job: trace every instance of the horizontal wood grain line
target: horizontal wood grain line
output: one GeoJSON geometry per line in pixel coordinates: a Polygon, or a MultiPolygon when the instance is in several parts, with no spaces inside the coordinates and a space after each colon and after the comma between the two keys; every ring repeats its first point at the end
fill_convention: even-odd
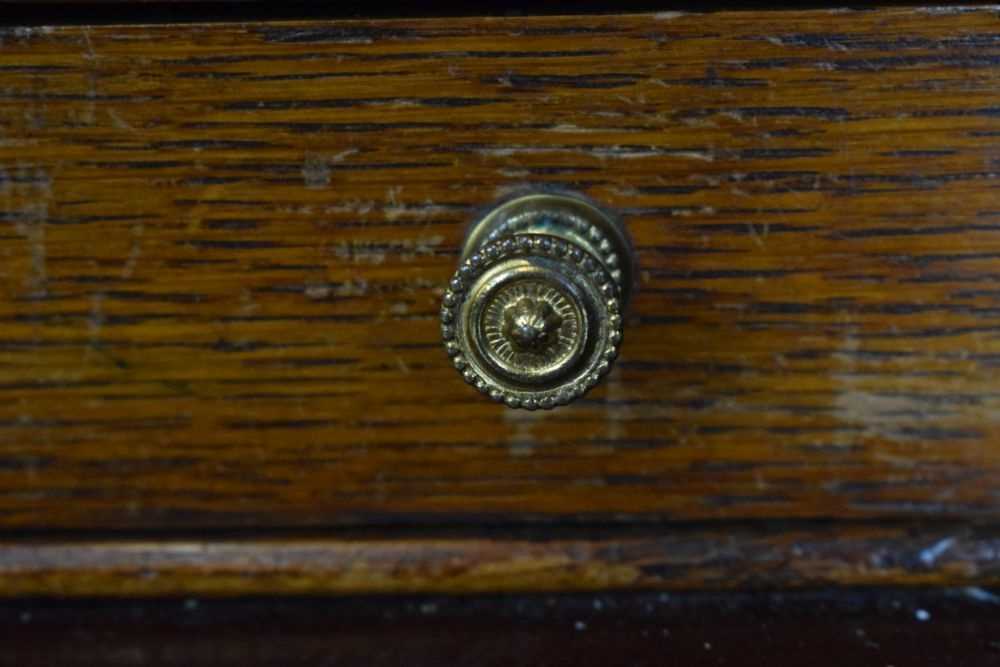
{"type": "Polygon", "coordinates": [[[614,534],[574,537],[565,534],[544,538],[490,536],[321,538],[241,539],[6,540],[0,543],[0,596],[329,595],[387,593],[507,593],[531,591],[686,590],[730,590],[888,585],[983,586],[1000,584],[1000,530],[983,527],[884,527],[849,524],[763,530],[746,527],[614,534]]]}

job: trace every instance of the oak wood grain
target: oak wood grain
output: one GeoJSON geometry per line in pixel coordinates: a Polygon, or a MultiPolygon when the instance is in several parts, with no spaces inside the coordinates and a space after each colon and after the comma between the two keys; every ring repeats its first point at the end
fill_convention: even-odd
{"type": "Polygon", "coordinates": [[[1000,476],[1000,208],[998,169],[1000,42],[996,8],[844,10],[614,16],[3,29],[0,40],[0,528],[81,529],[468,523],[554,520],[997,517],[1000,476]],[[581,191],[623,213],[635,238],[642,270],[617,369],[586,401],[548,413],[514,412],[484,400],[461,381],[440,349],[436,312],[466,223],[499,196],[537,185],[581,191]]]}
{"type": "Polygon", "coordinates": [[[548,535],[436,535],[431,530],[422,535],[314,536],[177,537],[170,539],[137,538],[8,540],[0,545],[0,597],[53,597],[108,596],[122,597],[191,596],[414,594],[476,594],[645,590],[705,590],[732,591],[871,586],[987,587],[1000,585],[1000,536],[993,527],[943,526],[798,525],[762,527],[729,525],[685,530],[561,531],[548,535]]]}

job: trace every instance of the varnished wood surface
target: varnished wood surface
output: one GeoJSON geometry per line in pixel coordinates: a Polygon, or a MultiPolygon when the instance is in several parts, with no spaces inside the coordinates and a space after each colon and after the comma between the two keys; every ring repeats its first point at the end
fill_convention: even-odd
{"type": "Polygon", "coordinates": [[[171,666],[334,665],[368,667],[510,666],[553,667],[657,667],[673,663],[697,667],[841,667],[845,665],[903,665],[907,667],[993,667],[1000,664],[1000,650],[995,631],[1000,615],[996,591],[973,589],[937,591],[874,590],[824,591],[771,595],[668,594],[573,596],[511,596],[469,599],[441,597],[209,601],[201,599],[112,602],[91,599],[70,604],[34,601],[0,603],[0,620],[8,630],[0,638],[0,664],[21,667],[56,667],[64,665],[171,666]]]}
{"type": "Polygon", "coordinates": [[[962,527],[781,526],[764,529],[741,526],[652,532],[641,530],[586,535],[555,531],[533,535],[450,535],[265,538],[261,536],[156,539],[122,538],[100,540],[9,540],[0,545],[0,597],[161,596],[331,595],[372,594],[468,594],[650,590],[769,590],[864,586],[982,587],[1000,585],[1000,537],[995,529],[962,527]]]}
{"type": "Polygon", "coordinates": [[[5,29],[0,36],[0,526],[7,529],[272,527],[547,520],[996,517],[1000,458],[1000,199],[997,195],[1000,34],[995,7],[580,17],[5,29]],[[618,369],[586,401],[548,413],[513,412],[484,400],[462,382],[439,349],[437,310],[466,222],[496,197],[538,184],[581,191],[621,211],[635,237],[642,269],[618,369]]]}

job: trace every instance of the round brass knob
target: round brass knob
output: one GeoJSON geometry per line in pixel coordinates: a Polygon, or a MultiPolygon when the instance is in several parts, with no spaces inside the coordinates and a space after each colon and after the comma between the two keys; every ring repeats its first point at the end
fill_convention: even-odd
{"type": "Polygon", "coordinates": [[[512,407],[536,409],[566,404],[590,390],[610,368],[622,339],[622,313],[629,297],[634,270],[631,246],[626,229],[616,217],[581,196],[545,193],[525,195],[502,203],[473,224],[465,240],[460,263],[444,295],[441,316],[445,349],[467,382],[494,399],[512,407]]]}

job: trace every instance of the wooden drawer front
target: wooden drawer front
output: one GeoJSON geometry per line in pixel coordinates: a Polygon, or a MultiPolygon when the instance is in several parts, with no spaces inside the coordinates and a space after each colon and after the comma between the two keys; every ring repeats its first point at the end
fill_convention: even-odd
{"type": "Polygon", "coordinates": [[[1000,475],[1000,241],[998,77],[1000,50],[996,9],[939,11],[910,8],[877,10],[136,27],[5,29],[0,38],[0,528],[171,528],[197,526],[312,526],[393,521],[442,523],[553,517],[697,519],[997,516],[1000,475]],[[642,272],[617,370],[583,401],[551,412],[511,411],[485,400],[463,383],[440,349],[437,312],[467,222],[495,199],[526,185],[551,185],[585,193],[623,213],[636,240],[642,272]]]}

